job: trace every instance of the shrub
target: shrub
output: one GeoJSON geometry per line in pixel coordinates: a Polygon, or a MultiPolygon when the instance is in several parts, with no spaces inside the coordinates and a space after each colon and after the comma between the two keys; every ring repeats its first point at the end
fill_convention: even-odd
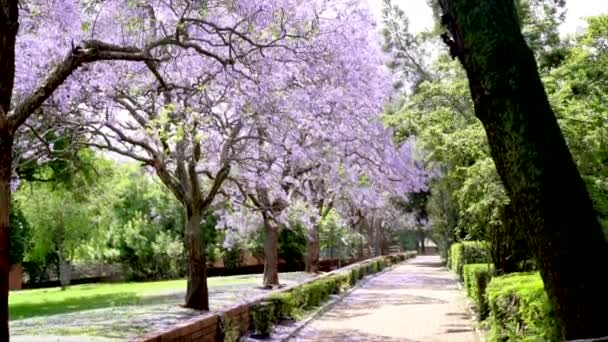
{"type": "Polygon", "coordinates": [[[274,308],[274,318],[278,320],[295,319],[299,317],[301,311],[297,306],[297,302],[292,292],[284,292],[271,295],[268,300],[273,304],[274,308]]]}
{"type": "Polygon", "coordinates": [[[387,261],[383,260],[378,260],[377,262],[378,268],[377,266],[379,272],[380,271],[384,269],[387,265],[387,264],[390,265],[390,259],[385,260],[387,261]]]}
{"type": "Polygon", "coordinates": [[[554,316],[548,297],[544,289],[543,282],[538,273],[515,273],[493,278],[487,286],[487,297],[490,310],[489,322],[490,326],[489,341],[563,341],[557,321],[554,316]]]}
{"type": "Polygon", "coordinates": [[[221,327],[223,338],[221,339],[225,342],[236,342],[239,340],[241,333],[240,328],[237,322],[222,315],[221,320],[221,327]]]}
{"type": "Polygon", "coordinates": [[[491,278],[493,270],[493,264],[469,264],[464,266],[463,270],[465,289],[466,287],[467,294],[472,300],[476,310],[478,320],[482,321],[487,317],[488,311],[488,307],[486,295],[486,288],[491,278]]]}
{"type": "Polygon", "coordinates": [[[260,335],[266,336],[270,333],[275,319],[274,312],[274,306],[272,302],[268,301],[265,301],[255,305],[251,308],[254,328],[260,335]]]}
{"type": "Polygon", "coordinates": [[[338,292],[338,293],[341,292],[350,287],[351,283],[351,276],[350,272],[346,272],[341,274],[336,275],[337,280],[338,292]]]}
{"type": "Polygon", "coordinates": [[[489,252],[488,245],[486,242],[478,241],[464,241],[462,242],[453,244],[450,253],[450,264],[451,268],[462,281],[463,277],[463,266],[467,264],[480,263],[487,263],[492,261],[489,252]]]}
{"type": "Polygon", "coordinates": [[[354,268],[350,271],[350,275],[349,280],[351,286],[353,286],[358,281],[359,277],[359,270],[358,268],[354,268]]]}

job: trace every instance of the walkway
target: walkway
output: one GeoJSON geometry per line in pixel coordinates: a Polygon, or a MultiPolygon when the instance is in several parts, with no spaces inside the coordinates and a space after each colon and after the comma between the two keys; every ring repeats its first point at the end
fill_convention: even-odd
{"type": "Polygon", "coordinates": [[[464,308],[465,302],[463,291],[458,289],[457,283],[447,269],[442,267],[438,256],[420,256],[370,280],[354,291],[330,310],[304,328],[292,341],[374,341],[391,342],[395,341],[408,342],[479,342],[479,338],[471,327],[471,319],[464,308]]]}

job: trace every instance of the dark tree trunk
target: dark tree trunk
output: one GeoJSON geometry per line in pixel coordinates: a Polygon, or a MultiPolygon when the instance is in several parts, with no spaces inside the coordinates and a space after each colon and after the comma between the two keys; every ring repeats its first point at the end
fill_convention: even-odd
{"type": "Polygon", "coordinates": [[[311,232],[309,232],[307,242],[307,249],[306,256],[305,271],[311,273],[315,273],[319,271],[320,245],[319,233],[319,229],[318,225],[314,225],[311,232]]]}
{"type": "Polygon", "coordinates": [[[387,255],[389,254],[390,246],[391,238],[390,240],[391,235],[389,231],[385,230],[384,230],[382,235],[381,248],[381,255],[387,255]]]}
{"type": "Polygon", "coordinates": [[[7,134],[0,130],[0,225],[0,341],[8,341],[9,337],[8,318],[9,275],[11,266],[10,253],[10,222],[9,222],[11,194],[10,184],[11,178],[12,152],[12,138],[7,134]]]}
{"type": "Polygon", "coordinates": [[[0,0],[0,341],[9,341],[8,314],[8,299],[9,293],[8,289],[9,275],[11,263],[10,258],[10,213],[11,191],[10,184],[12,172],[12,163],[13,133],[8,120],[13,89],[15,68],[15,45],[18,28],[18,0],[0,0]]]}
{"type": "Polygon", "coordinates": [[[358,250],[358,259],[360,260],[364,258],[365,256],[364,252],[365,246],[363,239],[363,227],[361,223],[358,228],[359,235],[358,250]]]}
{"type": "Polygon", "coordinates": [[[507,205],[502,209],[501,216],[502,226],[490,227],[490,232],[491,252],[496,274],[506,274],[516,272],[525,271],[526,269],[522,268],[523,264],[530,260],[532,257],[530,250],[525,240],[524,232],[522,232],[523,227],[516,221],[517,214],[513,209],[513,205],[507,205]]]}
{"type": "Polygon", "coordinates": [[[277,225],[273,224],[266,218],[264,221],[265,232],[264,251],[264,265],[263,286],[266,288],[271,288],[279,285],[278,270],[278,245],[279,229],[277,225]]]}
{"type": "Polygon", "coordinates": [[[419,229],[418,228],[416,232],[416,236],[418,243],[418,252],[423,255],[426,251],[425,244],[425,235],[423,230],[419,229]]]}
{"type": "Polygon", "coordinates": [[[187,274],[188,278],[187,283],[187,290],[185,302],[185,307],[200,310],[209,310],[209,302],[207,282],[207,272],[205,248],[200,225],[202,217],[202,211],[190,208],[186,209],[186,226],[185,235],[187,254],[187,274]]]}
{"type": "Polygon", "coordinates": [[[608,259],[608,247],[590,198],[566,144],[544,90],[533,54],[522,36],[514,2],[498,0],[440,0],[443,11],[442,22],[449,30],[451,36],[443,35],[452,55],[458,57],[466,70],[477,116],[484,125],[495,164],[520,222],[528,229],[527,238],[537,260],[546,289],[566,339],[584,339],[607,336],[606,312],[608,297],[605,286],[602,262],[608,259]]]}

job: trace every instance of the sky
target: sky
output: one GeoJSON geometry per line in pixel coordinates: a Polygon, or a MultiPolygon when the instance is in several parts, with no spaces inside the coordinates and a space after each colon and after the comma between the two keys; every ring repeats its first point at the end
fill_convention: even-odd
{"type": "MultiPolygon", "coordinates": [[[[577,29],[585,27],[583,17],[596,15],[608,12],[608,1],[604,0],[566,0],[567,11],[566,16],[566,20],[560,29],[561,34],[577,33],[577,29]]],[[[433,25],[432,12],[425,0],[393,0],[393,3],[399,6],[405,11],[410,21],[410,27],[413,33],[419,32],[425,29],[430,29],[433,25]]],[[[367,0],[379,19],[382,0],[367,0]]]]}

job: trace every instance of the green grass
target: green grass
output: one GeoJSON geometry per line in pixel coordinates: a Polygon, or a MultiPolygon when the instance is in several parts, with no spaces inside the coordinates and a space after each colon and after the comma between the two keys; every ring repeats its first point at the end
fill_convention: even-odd
{"type": "MultiPolygon", "coordinates": [[[[63,313],[125,305],[135,305],[160,302],[167,299],[169,294],[186,290],[186,280],[171,280],[167,281],[118,283],[112,284],[91,284],[70,286],[66,290],[62,290],[58,287],[54,288],[27,290],[11,292],[9,298],[9,314],[11,320],[15,320],[38,316],[44,316],[63,313]]],[[[260,275],[244,275],[246,276],[214,277],[208,279],[209,288],[225,286],[248,284],[258,284],[260,275]]]]}

